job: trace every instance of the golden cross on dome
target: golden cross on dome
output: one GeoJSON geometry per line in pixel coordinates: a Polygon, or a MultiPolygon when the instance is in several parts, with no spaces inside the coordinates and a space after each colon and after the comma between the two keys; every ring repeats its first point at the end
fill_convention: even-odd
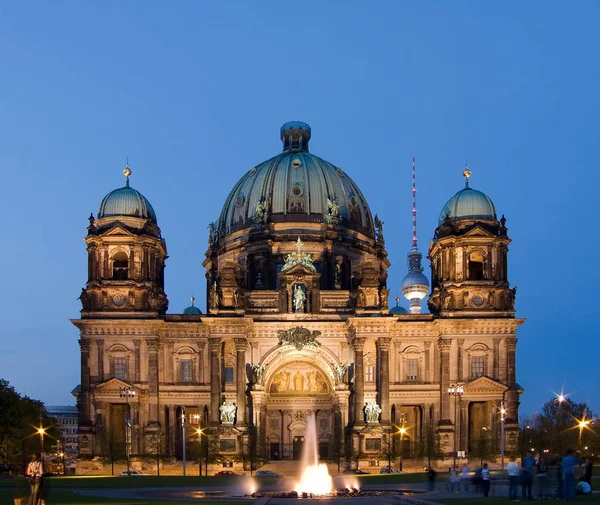
{"type": "Polygon", "coordinates": [[[471,171],[469,170],[467,162],[465,164],[465,170],[464,170],[462,175],[465,177],[465,181],[467,188],[468,186],[469,177],[471,176],[471,171]]]}
{"type": "Polygon", "coordinates": [[[298,237],[296,244],[298,254],[300,254],[301,250],[304,245],[304,244],[301,240],[299,236],[298,237]]]}

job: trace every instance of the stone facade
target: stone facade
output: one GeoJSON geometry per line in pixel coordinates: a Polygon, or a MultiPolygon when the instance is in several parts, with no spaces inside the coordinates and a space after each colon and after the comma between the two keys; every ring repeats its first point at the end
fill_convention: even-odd
{"type": "MultiPolygon", "coordinates": [[[[127,441],[125,422],[128,410],[131,426],[130,453],[136,455],[182,455],[182,417],[188,449],[208,433],[210,450],[224,460],[239,461],[253,457],[271,460],[299,458],[308,417],[316,415],[321,458],[369,461],[385,457],[386,451],[414,458],[431,432],[447,457],[453,450],[472,452],[485,435],[494,451],[500,451],[501,405],[506,406],[506,451],[516,448],[519,388],[515,370],[516,332],[524,320],[515,318],[514,296],[507,279],[508,238],[503,220],[460,220],[441,224],[428,252],[432,263],[432,293],[429,300],[430,314],[389,315],[387,280],[388,261],[383,238],[383,223],[362,209],[360,226],[342,215],[328,195],[326,209],[319,214],[269,214],[269,202],[262,199],[256,207],[257,215],[224,230],[212,225],[204,264],[207,280],[207,314],[166,314],[163,271],[167,248],[156,224],[135,216],[112,216],[91,220],[87,235],[89,279],[82,293],[82,318],[73,321],[80,331],[81,383],[78,395],[80,456],[101,455],[127,441]],[[459,382],[465,388],[461,398],[449,396],[448,389],[459,382]],[[133,390],[133,397],[122,396],[122,390],[133,390]],[[122,270],[115,275],[114,258],[122,270]]],[[[305,165],[309,154],[296,146],[281,156],[302,152],[305,165]]],[[[295,201],[307,193],[291,188],[295,201]]],[[[338,169],[327,177],[348,177],[338,169]]]]}

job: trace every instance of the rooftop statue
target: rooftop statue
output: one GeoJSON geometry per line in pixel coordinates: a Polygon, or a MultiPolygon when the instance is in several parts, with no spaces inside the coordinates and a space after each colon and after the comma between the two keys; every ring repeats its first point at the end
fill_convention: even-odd
{"type": "Polygon", "coordinates": [[[286,259],[281,271],[284,272],[288,270],[294,266],[300,264],[304,266],[312,272],[316,273],[316,267],[314,266],[314,262],[310,254],[302,252],[301,250],[304,245],[299,236],[296,243],[297,251],[287,255],[286,259]]]}

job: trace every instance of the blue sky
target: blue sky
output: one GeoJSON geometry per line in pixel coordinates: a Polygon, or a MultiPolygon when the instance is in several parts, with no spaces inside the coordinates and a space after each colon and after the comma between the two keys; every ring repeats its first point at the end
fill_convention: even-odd
{"type": "Polygon", "coordinates": [[[600,411],[597,357],[600,351],[596,286],[600,286],[596,231],[598,197],[600,44],[597,27],[600,5],[596,2],[471,2],[420,2],[308,1],[300,2],[139,2],[0,2],[0,151],[3,287],[0,298],[3,316],[0,352],[0,375],[22,392],[51,404],[74,403],[69,391],[79,382],[78,332],[68,320],[79,316],[78,295],[87,277],[84,238],[89,212],[96,212],[104,194],[123,184],[122,170],[127,156],[133,173],[130,183],[152,202],[169,249],[166,283],[171,312],[181,312],[193,292],[204,309],[205,299],[202,263],[207,242],[207,225],[216,218],[230,189],[246,170],[280,151],[279,128],[287,120],[304,120],[314,128],[310,150],[344,169],[363,190],[373,211],[385,221],[386,244],[392,264],[388,284],[394,296],[404,275],[411,236],[411,157],[417,156],[420,248],[425,254],[445,201],[464,185],[461,175],[466,158],[473,173],[471,185],[487,193],[507,220],[511,239],[509,278],[518,287],[517,316],[528,318],[518,335],[518,380],[524,387],[522,413],[533,412],[561,388],[600,411]]]}

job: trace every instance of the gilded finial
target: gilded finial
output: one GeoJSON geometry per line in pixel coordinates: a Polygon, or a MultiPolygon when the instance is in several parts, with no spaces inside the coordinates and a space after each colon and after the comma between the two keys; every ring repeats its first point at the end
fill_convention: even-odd
{"type": "Polygon", "coordinates": [[[192,297],[190,298],[192,306],[194,306],[195,298],[194,296],[190,296],[192,297]]]}
{"type": "Polygon", "coordinates": [[[469,170],[467,162],[465,164],[465,169],[463,172],[463,176],[465,177],[465,181],[466,187],[469,187],[469,178],[471,175],[471,171],[469,170]]]}
{"type": "Polygon", "coordinates": [[[125,174],[126,180],[126,186],[129,187],[129,178],[132,172],[128,165],[128,157],[127,160],[126,165],[123,171],[124,176],[125,174]]]}

